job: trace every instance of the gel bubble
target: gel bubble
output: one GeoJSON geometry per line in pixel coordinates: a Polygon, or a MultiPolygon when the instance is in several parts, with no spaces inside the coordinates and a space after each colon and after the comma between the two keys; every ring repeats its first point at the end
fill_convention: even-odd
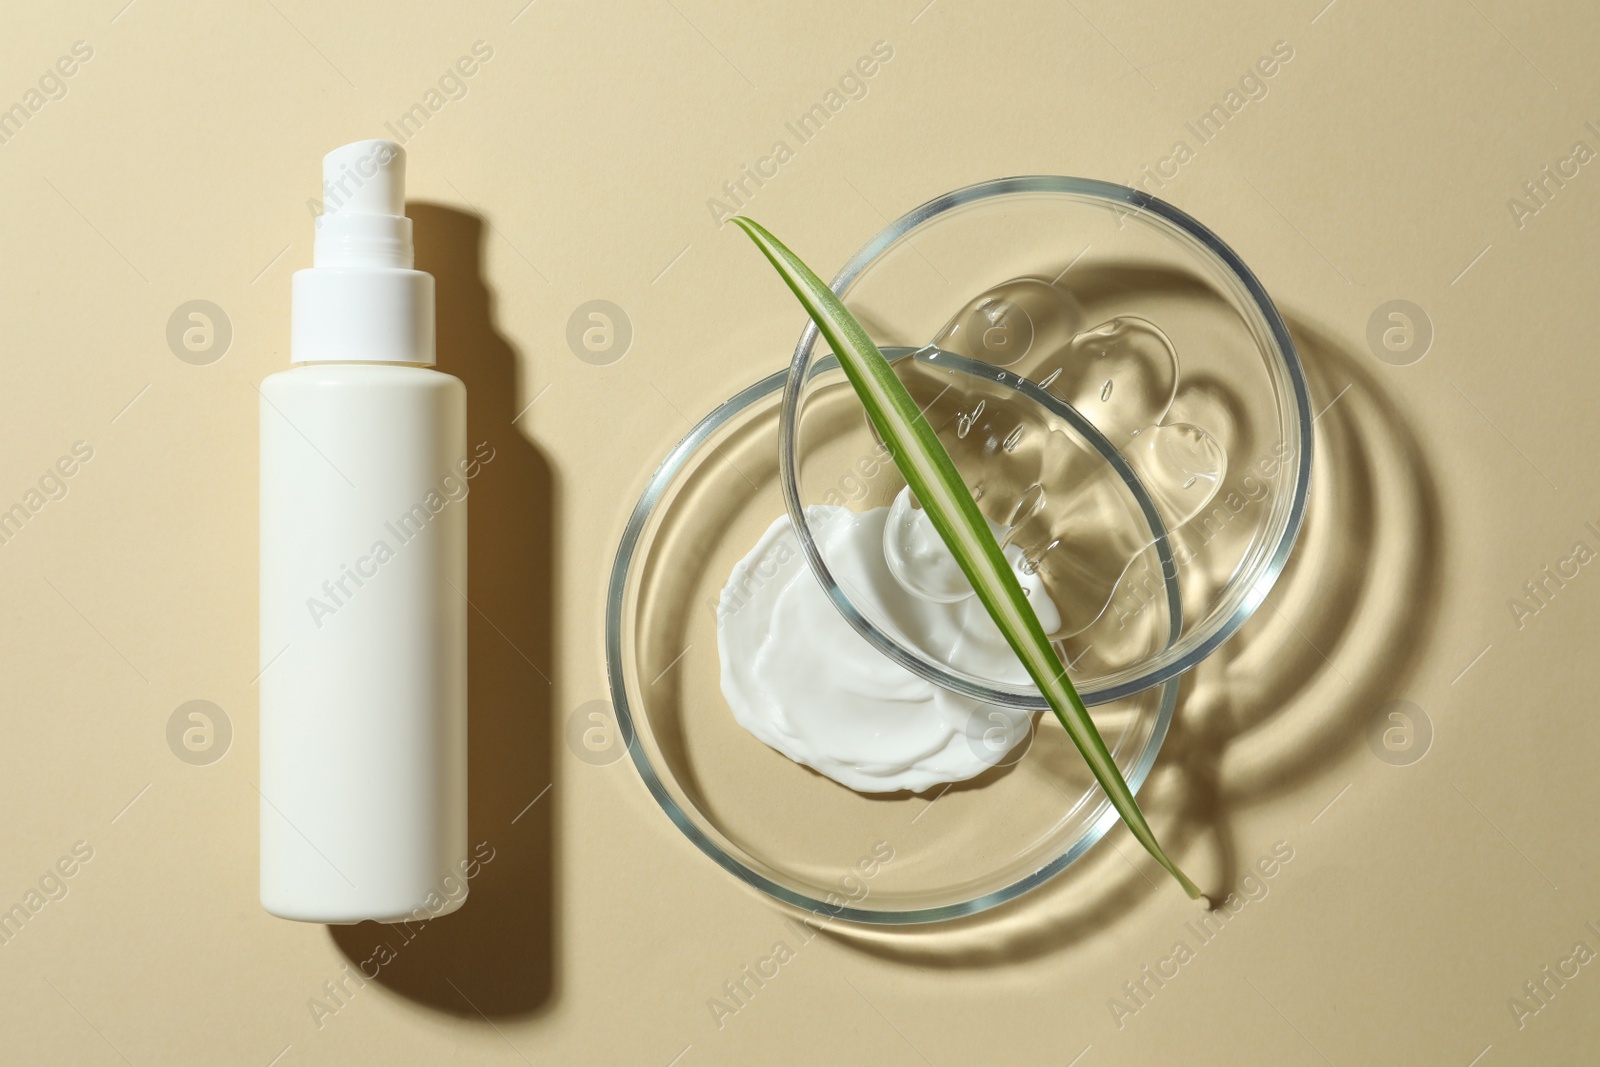
{"type": "Polygon", "coordinates": [[[1204,429],[1187,422],[1152,427],[1139,435],[1124,452],[1152,497],[1169,530],[1176,530],[1195,516],[1213,499],[1226,472],[1226,454],[1213,436],[1204,429]]]}
{"type": "Polygon", "coordinates": [[[934,338],[932,343],[945,350],[1003,367],[1014,364],[1033,354],[1053,351],[1065,347],[1083,324],[1083,315],[1075,299],[1063,290],[1038,278],[1018,278],[990,288],[956,313],[934,338]]]}
{"type": "Polygon", "coordinates": [[[1146,428],[1159,424],[1166,416],[1175,396],[1179,374],[1176,352],[1167,336],[1151,322],[1134,316],[1120,316],[1077,334],[1065,348],[1043,359],[1032,374],[1042,387],[1073,406],[1119,447],[1146,428]]]}

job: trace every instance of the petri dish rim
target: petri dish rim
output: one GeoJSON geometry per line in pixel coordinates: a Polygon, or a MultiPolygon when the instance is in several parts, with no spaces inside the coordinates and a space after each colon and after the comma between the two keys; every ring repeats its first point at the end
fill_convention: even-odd
{"type": "MultiPolygon", "coordinates": [[[[1059,856],[1006,886],[964,901],[918,909],[887,910],[837,905],[800,893],[750,868],[716,842],[672,796],[640,739],[628,693],[623,635],[629,577],[638,556],[639,543],[670,486],[701,446],[720,429],[753,404],[785,388],[792,371],[783,369],[741,390],[698,422],[669,452],[651,476],[628,519],[615,556],[607,587],[605,643],[608,681],[619,731],[631,760],[652,796],[676,826],[699,850],[740,881],[777,900],[817,916],[868,925],[901,926],[946,921],[979,913],[1016,899],[1061,873],[1103,837],[1119,818],[1107,797],[1101,796],[1083,831],[1059,856]]],[[[986,375],[1013,388],[1028,389],[1081,432],[1120,473],[1156,532],[1165,528],[1146,490],[1116,448],[1074,409],[1022,379],[997,368],[987,368],[986,375]]],[[[1166,681],[1151,733],[1123,776],[1136,795],[1146,780],[1168,732],[1176,706],[1179,680],[1166,681]]],[[[1175,639],[1182,618],[1175,569],[1164,554],[1163,567],[1172,622],[1168,640],[1175,639]]],[[[810,372],[814,376],[838,367],[832,356],[817,361],[810,372]]],[[[891,360],[914,354],[912,349],[887,349],[891,360]]]]}
{"type": "MultiPolygon", "coordinates": [[[[1176,678],[1194,667],[1236,632],[1262,602],[1282,572],[1302,525],[1310,487],[1313,439],[1309,391],[1294,343],[1282,318],[1261,283],[1231,248],[1209,229],[1177,207],[1137,189],[1110,182],[1066,176],[1036,175],[993,179],[940,195],[901,216],[867,242],[840,271],[829,286],[841,297],[882,253],[923,225],[951,211],[986,200],[1040,194],[1063,194],[1122,208],[1155,220],[1178,240],[1212,259],[1265,330],[1278,361],[1273,380],[1287,385],[1287,396],[1280,396],[1280,428],[1293,444],[1297,461],[1292,489],[1278,500],[1283,514],[1278,535],[1252,550],[1240,567],[1257,573],[1233,592],[1231,608],[1207,623],[1192,638],[1171,644],[1141,669],[1120,672],[1104,685],[1080,688],[1080,696],[1090,705],[1114,701],[1176,678]]],[[[806,525],[799,484],[798,420],[806,385],[814,375],[817,327],[808,321],[792,356],[780,414],[779,466],[781,490],[806,561],[845,620],[884,655],[926,680],[990,703],[1012,708],[1043,709],[1048,705],[1035,688],[992,685],[946,669],[883,632],[856,608],[832,575],[806,525]]]]}

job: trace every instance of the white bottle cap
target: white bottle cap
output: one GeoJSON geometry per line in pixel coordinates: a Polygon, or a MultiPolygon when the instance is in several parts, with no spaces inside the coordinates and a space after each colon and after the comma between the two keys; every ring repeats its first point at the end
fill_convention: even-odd
{"type": "Polygon", "coordinates": [[[323,211],[318,220],[312,268],[296,272],[293,278],[291,360],[296,363],[368,361],[434,364],[434,283],[431,275],[413,270],[412,222],[404,215],[405,151],[387,140],[364,140],[331,151],[323,160],[323,211]]]}

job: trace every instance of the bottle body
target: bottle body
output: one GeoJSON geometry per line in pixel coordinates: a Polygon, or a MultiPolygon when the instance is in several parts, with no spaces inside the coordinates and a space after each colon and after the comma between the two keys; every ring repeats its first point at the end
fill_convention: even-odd
{"type": "Polygon", "coordinates": [[[458,379],[424,366],[369,362],[310,362],[273,375],[262,382],[260,412],[260,778],[261,904],[284,918],[331,923],[430,918],[456,909],[465,898],[460,872],[467,855],[466,779],[467,484],[473,459],[466,450],[465,390],[458,379]]]}

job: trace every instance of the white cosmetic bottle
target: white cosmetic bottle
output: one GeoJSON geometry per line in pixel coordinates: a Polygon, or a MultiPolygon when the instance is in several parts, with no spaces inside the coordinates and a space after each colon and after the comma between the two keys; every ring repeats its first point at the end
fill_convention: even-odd
{"type": "Polygon", "coordinates": [[[318,218],[313,267],[294,274],[291,368],[268,377],[260,388],[260,898],[267,911],[286,918],[321,923],[422,920],[455,910],[465,898],[466,782],[467,478],[477,471],[466,451],[465,390],[459,379],[434,369],[434,278],[413,268],[411,223],[404,213],[404,152],[393,143],[373,139],[344,146],[324,157],[324,213],[318,218]]]}

